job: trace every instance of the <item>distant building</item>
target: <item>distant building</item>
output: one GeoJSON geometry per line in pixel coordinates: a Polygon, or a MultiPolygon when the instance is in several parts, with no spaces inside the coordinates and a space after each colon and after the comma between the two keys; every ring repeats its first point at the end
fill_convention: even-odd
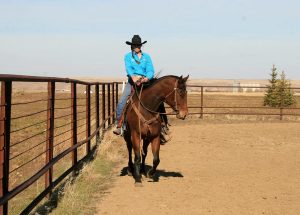
{"type": "Polygon", "coordinates": [[[244,84],[240,84],[240,92],[258,92],[260,89],[260,84],[258,83],[242,83],[244,84]]]}
{"type": "Polygon", "coordinates": [[[237,93],[239,90],[240,86],[240,82],[236,81],[238,80],[233,80],[233,82],[232,87],[233,85],[232,91],[233,93],[237,93]]]}

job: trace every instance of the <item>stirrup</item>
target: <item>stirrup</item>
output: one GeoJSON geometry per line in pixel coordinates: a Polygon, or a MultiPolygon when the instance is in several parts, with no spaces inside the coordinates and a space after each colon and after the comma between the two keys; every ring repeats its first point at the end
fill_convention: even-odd
{"type": "Polygon", "coordinates": [[[161,132],[160,135],[160,143],[161,145],[165,145],[169,140],[170,142],[171,137],[169,135],[165,135],[165,134],[161,132]]]}
{"type": "Polygon", "coordinates": [[[113,133],[117,135],[122,135],[122,129],[117,127],[114,131],[113,129],[113,133]]]}
{"type": "Polygon", "coordinates": [[[167,126],[166,125],[162,125],[161,132],[166,135],[170,135],[171,133],[171,132],[167,126]]]}

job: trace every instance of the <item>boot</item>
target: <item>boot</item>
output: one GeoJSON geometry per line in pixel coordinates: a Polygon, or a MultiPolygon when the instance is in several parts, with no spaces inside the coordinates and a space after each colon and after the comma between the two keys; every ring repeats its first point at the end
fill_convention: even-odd
{"type": "Polygon", "coordinates": [[[167,135],[162,132],[161,131],[160,138],[160,143],[161,145],[165,145],[171,138],[171,137],[167,135]]]}
{"type": "Polygon", "coordinates": [[[166,135],[170,135],[171,133],[171,132],[168,127],[167,125],[163,124],[161,129],[162,133],[166,135]]]}
{"type": "Polygon", "coordinates": [[[113,130],[113,133],[117,135],[121,135],[121,128],[120,127],[116,127],[116,128],[117,129],[113,130]]]}

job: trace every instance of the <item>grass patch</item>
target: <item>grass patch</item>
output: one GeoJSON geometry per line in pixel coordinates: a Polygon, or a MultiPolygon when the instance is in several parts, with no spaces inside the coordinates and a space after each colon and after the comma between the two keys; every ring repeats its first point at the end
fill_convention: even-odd
{"type": "Polygon", "coordinates": [[[112,136],[111,131],[108,131],[105,135],[99,147],[95,151],[93,158],[85,162],[76,176],[71,176],[59,185],[53,193],[50,200],[39,206],[33,214],[87,214],[96,214],[98,206],[101,199],[107,192],[108,188],[112,187],[113,175],[117,174],[114,170],[117,165],[126,157],[126,149],[122,138],[112,136]]]}

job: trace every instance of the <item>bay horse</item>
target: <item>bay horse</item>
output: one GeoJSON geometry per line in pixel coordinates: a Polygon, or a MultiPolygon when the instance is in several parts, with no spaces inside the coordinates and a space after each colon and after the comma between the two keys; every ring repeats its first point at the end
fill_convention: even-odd
{"type": "Polygon", "coordinates": [[[123,135],[127,145],[129,157],[128,166],[128,170],[127,168],[128,175],[133,175],[136,185],[137,183],[141,184],[141,174],[145,174],[146,176],[151,178],[155,176],[156,169],[160,161],[159,155],[160,147],[160,136],[162,119],[159,115],[158,109],[163,102],[167,103],[175,112],[177,118],[184,120],[188,113],[187,102],[186,82],[189,76],[185,77],[186,78],[169,75],[157,79],[149,86],[138,93],[137,91],[131,96],[129,105],[125,114],[126,122],[126,128],[123,135]],[[153,155],[153,166],[146,174],[145,169],[145,161],[147,154],[147,149],[150,142],[153,155]],[[133,164],[132,158],[132,148],[135,156],[133,164]]]}

